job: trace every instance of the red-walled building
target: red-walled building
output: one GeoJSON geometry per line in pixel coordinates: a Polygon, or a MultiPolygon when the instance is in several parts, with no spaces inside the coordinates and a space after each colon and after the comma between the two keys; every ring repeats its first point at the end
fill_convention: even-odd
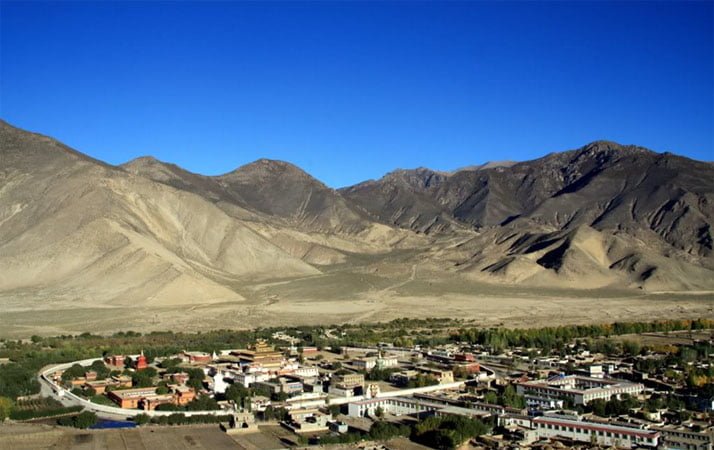
{"type": "Polygon", "coordinates": [[[122,355],[112,355],[110,356],[106,356],[104,359],[105,364],[117,368],[124,368],[125,364],[125,357],[122,355]]]}
{"type": "Polygon", "coordinates": [[[476,362],[462,364],[458,366],[457,367],[461,368],[466,371],[466,373],[472,374],[481,372],[480,371],[480,364],[476,362]]]}

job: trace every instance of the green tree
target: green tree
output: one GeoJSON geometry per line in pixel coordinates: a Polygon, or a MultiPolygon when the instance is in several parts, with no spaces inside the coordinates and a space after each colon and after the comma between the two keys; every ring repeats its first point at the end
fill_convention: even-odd
{"type": "Polygon", "coordinates": [[[141,414],[134,416],[133,422],[134,421],[138,426],[144,425],[150,422],[151,418],[149,415],[145,414],[141,414]]]}
{"type": "Polygon", "coordinates": [[[190,376],[186,384],[191,387],[198,391],[203,389],[203,380],[205,376],[203,370],[199,369],[190,369],[186,369],[186,373],[190,376]]]}
{"type": "Polygon", "coordinates": [[[61,378],[65,381],[68,381],[75,378],[83,377],[87,369],[79,364],[73,364],[70,368],[66,369],[62,374],[61,378]]]}
{"type": "Polygon", "coordinates": [[[638,355],[641,351],[641,347],[640,343],[632,340],[626,340],[622,342],[623,353],[627,355],[634,356],[638,355]]]}
{"type": "Polygon", "coordinates": [[[173,369],[177,367],[183,361],[179,358],[166,358],[160,363],[160,367],[166,369],[173,369]]]}
{"type": "Polygon", "coordinates": [[[606,417],[606,406],[607,402],[603,399],[595,399],[588,403],[588,407],[591,411],[594,414],[601,417],[606,417]]]}
{"type": "Polygon", "coordinates": [[[265,411],[263,413],[263,418],[266,420],[275,420],[282,421],[287,419],[288,415],[288,411],[284,408],[276,408],[271,405],[266,407],[265,411]]]}
{"type": "Polygon", "coordinates": [[[102,360],[97,360],[92,363],[88,369],[93,371],[97,373],[97,379],[104,379],[110,376],[110,371],[109,369],[102,360]]]}
{"type": "Polygon", "coordinates": [[[341,409],[340,405],[334,404],[332,404],[328,406],[329,413],[334,417],[335,417],[340,414],[341,410],[341,409]]]}
{"type": "Polygon", "coordinates": [[[446,417],[430,417],[422,421],[414,426],[412,437],[418,442],[437,449],[453,449],[460,445],[468,439],[482,435],[489,431],[489,426],[480,421],[461,416],[448,416],[446,417]]]}
{"type": "Polygon", "coordinates": [[[13,403],[11,399],[6,397],[0,397],[0,422],[4,421],[4,420],[10,416],[11,411],[13,407],[13,403]]]}
{"type": "Polygon", "coordinates": [[[95,413],[88,411],[83,411],[73,419],[74,426],[77,428],[85,429],[97,423],[98,419],[97,415],[95,413]]]}
{"type": "Polygon", "coordinates": [[[157,374],[156,370],[152,366],[142,370],[132,372],[131,375],[132,379],[132,383],[134,387],[150,387],[154,385],[154,379],[157,374]]]}
{"type": "Polygon", "coordinates": [[[216,400],[206,395],[201,395],[186,405],[186,410],[191,411],[195,411],[216,410],[220,409],[218,404],[216,400]]]}
{"type": "Polygon", "coordinates": [[[369,431],[369,437],[374,440],[379,440],[383,441],[391,439],[398,436],[409,436],[411,430],[408,426],[395,424],[383,421],[379,421],[372,424],[369,431]]]}
{"type": "Polygon", "coordinates": [[[485,403],[494,404],[498,404],[498,396],[495,392],[491,391],[487,391],[484,395],[484,399],[483,399],[485,403]]]}
{"type": "Polygon", "coordinates": [[[20,396],[28,395],[39,392],[40,386],[36,378],[34,370],[27,368],[15,363],[4,364],[0,370],[0,395],[12,399],[14,399],[20,396]]]}
{"type": "Polygon", "coordinates": [[[275,392],[270,395],[271,400],[279,402],[283,402],[287,400],[289,398],[289,394],[285,393],[287,392],[275,392]]]}
{"type": "Polygon", "coordinates": [[[382,419],[384,416],[384,411],[382,407],[380,406],[375,409],[375,416],[380,419],[382,419]]]}
{"type": "Polygon", "coordinates": [[[526,403],[524,397],[517,394],[516,390],[510,383],[505,389],[500,402],[503,406],[511,407],[516,408],[524,408],[526,403]]]}
{"type": "Polygon", "coordinates": [[[243,399],[250,396],[250,390],[242,385],[235,383],[226,388],[225,395],[225,399],[234,401],[238,405],[242,405],[243,399]]]}

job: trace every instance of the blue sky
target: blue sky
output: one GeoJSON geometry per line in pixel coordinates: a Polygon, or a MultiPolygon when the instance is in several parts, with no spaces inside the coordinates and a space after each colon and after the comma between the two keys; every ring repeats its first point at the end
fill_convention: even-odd
{"type": "Polygon", "coordinates": [[[4,2],[0,3],[0,116],[14,125],[56,137],[76,149],[115,164],[148,154],[203,174],[220,174],[262,157],[292,161],[332,187],[338,187],[377,177],[396,168],[427,167],[446,170],[492,160],[526,160],[551,152],[575,148],[601,138],[714,161],[714,2],[525,2],[274,3],[4,2]]]}

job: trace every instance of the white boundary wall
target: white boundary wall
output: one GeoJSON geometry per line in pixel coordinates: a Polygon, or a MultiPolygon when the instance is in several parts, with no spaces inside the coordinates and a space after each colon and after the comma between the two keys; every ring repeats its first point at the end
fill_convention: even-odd
{"type": "MultiPolygon", "coordinates": [[[[232,411],[217,410],[199,411],[150,411],[130,409],[101,405],[84,399],[74,394],[53,382],[48,375],[59,370],[66,370],[76,363],[86,367],[103,358],[92,358],[83,360],[48,366],[41,370],[39,374],[40,381],[49,385],[55,397],[69,399],[73,404],[83,406],[84,408],[99,414],[109,414],[113,416],[133,417],[141,414],[145,414],[151,417],[168,416],[172,414],[181,413],[186,416],[201,415],[230,415],[232,411]]],[[[408,396],[418,393],[434,392],[443,390],[458,389],[466,384],[464,381],[449,383],[380,393],[374,398],[384,398],[408,396]]],[[[294,407],[300,407],[330,405],[341,405],[366,400],[367,396],[356,396],[343,398],[329,398],[322,400],[308,400],[295,402],[294,407]]],[[[134,357],[139,355],[128,355],[134,357]]]]}
{"type": "MultiPolygon", "coordinates": [[[[375,398],[404,397],[419,393],[424,393],[448,390],[458,389],[465,385],[465,381],[458,381],[460,382],[455,382],[422,387],[384,392],[380,392],[375,398]]],[[[371,399],[363,395],[362,396],[358,396],[342,398],[329,398],[327,404],[332,405],[338,405],[351,403],[371,399]]]]}
{"type": "Polygon", "coordinates": [[[53,382],[47,375],[60,370],[66,370],[75,364],[79,364],[83,366],[88,366],[103,358],[94,358],[50,366],[43,369],[40,373],[41,382],[49,384],[55,396],[62,398],[68,398],[76,405],[84,406],[84,408],[99,414],[110,414],[114,416],[134,417],[141,414],[145,414],[152,417],[163,416],[168,416],[172,414],[180,413],[186,416],[203,415],[227,415],[233,413],[228,411],[220,410],[196,411],[151,411],[128,409],[97,404],[79,397],[53,382]]]}

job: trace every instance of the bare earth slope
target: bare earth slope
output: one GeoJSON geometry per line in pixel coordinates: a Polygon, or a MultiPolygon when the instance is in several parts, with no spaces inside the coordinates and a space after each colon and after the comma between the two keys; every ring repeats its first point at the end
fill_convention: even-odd
{"type": "MultiPolygon", "coordinates": [[[[280,161],[261,159],[224,175],[211,177],[191,173],[171,164],[144,157],[129,162],[120,166],[129,172],[200,196],[219,207],[228,215],[242,222],[291,255],[314,265],[323,266],[346,261],[346,252],[368,254],[385,252],[395,247],[413,245],[424,241],[408,231],[385,225],[374,220],[369,214],[345,200],[338,192],[326,186],[294,165],[280,161]]],[[[272,276],[284,276],[274,272],[272,276]]]]}
{"type": "Polygon", "coordinates": [[[609,142],[596,142],[582,148],[521,163],[494,163],[446,173],[423,169],[395,171],[378,180],[335,191],[289,163],[262,159],[220,176],[203,176],[148,157],[114,167],[75,151],[50,138],[18,129],[0,121],[0,329],[9,335],[126,329],[204,328],[390,319],[403,316],[459,316],[496,324],[537,314],[550,321],[556,309],[562,322],[617,319],[613,314],[648,317],[712,314],[711,300],[714,289],[714,258],[711,229],[714,216],[714,165],[609,142]],[[561,313],[564,304],[578,304],[576,311],[561,313]],[[677,292],[664,301],[661,292],[677,292]]]}
{"type": "Polygon", "coordinates": [[[0,174],[0,287],[3,291],[35,289],[60,298],[77,298],[97,302],[198,303],[214,301],[241,300],[241,296],[224,285],[223,281],[251,277],[260,278],[275,271],[290,276],[317,274],[317,269],[289,255],[203,198],[97,162],[66,148],[52,139],[18,130],[2,122],[0,129],[2,163],[0,174]]]}

